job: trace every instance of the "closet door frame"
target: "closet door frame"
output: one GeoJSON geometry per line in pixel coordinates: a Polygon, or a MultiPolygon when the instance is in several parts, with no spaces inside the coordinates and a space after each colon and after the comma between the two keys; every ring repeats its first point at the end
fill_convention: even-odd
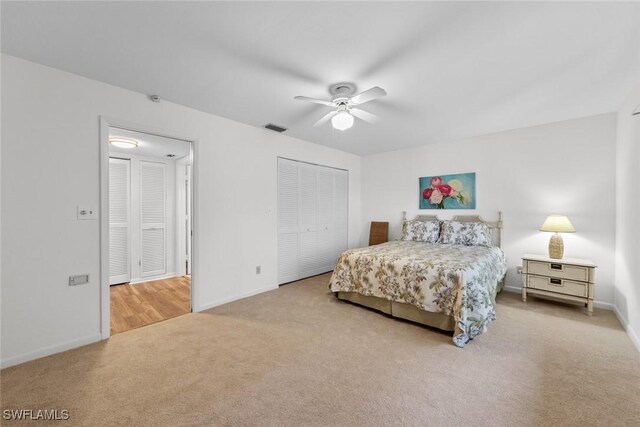
{"type": "MultiPolygon", "coordinates": [[[[348,247],[349,221],[349,178],[350,176],[349,171],[350,170],[316,163],[308,162],[290,158],[279,156],[276,159],[276,176],[278,176],[279,164],[280,160],[299,163],[305,165],[310,165],[317,168],[325,168],[345,173],[346,174],[347,186],[346,203],[347,201],[346,218],[345,237],[347,241],[347,249],[348,247]]],[[[276,253],[279,258],[280,231],[278,226],[277,234],[276,253]]],[[[277,271],[276,276],[278,285],[282,285],[290,282],[279,283],[279,271],[277,271]]],[[[319,229],[318,218],[316,213],[316,236],[319,229]]],[[[276,209],[276,218],[279,214],[279,200],[276,209]]],[[[277,179],[277,194],[279,194],[279,186],[280,184],[279,179],[277,179]]],[[[299,274],[298,280],[308,277],[313,277],[311,276],[307,276],[303,277],[299,274]]],[[[317,270],[315,275],[324,273],[326,272],[317,270]]],[[[335,174],[334,176],[334,198],[335,196],[335,174]]],[[[277,260],[276,265],[279,266],[279,260],[277,260]]],[[[317,246],[317,236],[316,238],[316,248],[317,246]]],[[[299,246],[298,248],[298,256],[299,254],[299,246]]]]}

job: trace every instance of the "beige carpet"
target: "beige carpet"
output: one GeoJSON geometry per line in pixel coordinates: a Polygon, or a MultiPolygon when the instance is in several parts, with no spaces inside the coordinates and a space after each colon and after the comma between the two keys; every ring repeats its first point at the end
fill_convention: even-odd
{"type": "Polygon", "coordinates": [[[410,426],[587,425],[640,425],[640,356],[611,312],[597,309],[592,319],[579,307],[532,299],[524,305],[516,294],[502,293],[498,298],[498,320],[491,325],[490,331],[462,349],[454,347],[448,334],[391,318],[336,299],[326,292],[327,274],[204,312],[187,315],[113,336],[111,340],[2,370],[2,409],[69,409],[71,420],[57,425],[140,425],[159,426],[200,425],[319,426],[332,425],[365,426],[400,425],[410,426]]]}

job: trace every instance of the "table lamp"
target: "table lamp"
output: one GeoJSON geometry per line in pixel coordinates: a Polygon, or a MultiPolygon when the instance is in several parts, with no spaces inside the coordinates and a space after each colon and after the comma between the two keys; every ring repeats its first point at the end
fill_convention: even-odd
{"type": "Polygon", "coordinates": [[[575,232],[575,229],[567,217],[562,215],[549,215],[544,222],[539,231],[550,232],[554,232],[555,234],[551,236],[549,244],[549,257],[553,259],[562,259],[564,250],[563,239],[559,233],[568,233],[575,232]]]}

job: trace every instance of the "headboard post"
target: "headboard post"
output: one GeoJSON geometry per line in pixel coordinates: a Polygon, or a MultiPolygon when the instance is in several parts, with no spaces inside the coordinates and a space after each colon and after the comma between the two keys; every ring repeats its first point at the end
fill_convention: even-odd
{"type": "Polygon", "coordinates": [[[503,212],[499,210],[498,215],[498,221],[496,225],[498,236],[498,245],[501,249],[502,245],[501,240],[501,236],[503,225],[503,212]]]}

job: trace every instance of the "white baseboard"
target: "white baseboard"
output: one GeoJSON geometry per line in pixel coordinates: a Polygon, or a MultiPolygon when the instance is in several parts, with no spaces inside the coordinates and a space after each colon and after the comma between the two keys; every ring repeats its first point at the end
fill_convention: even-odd
{"type": "Polygon", "coordinates": [[[150,281],[161,280],[177,277],[177,273],[170,273],[165,275],[142,278],[137,278],[128,282],[131,285],[148,282],[150,281]]]}
{"type": "Polygon", "coordinates": [[[626,319],[618,309],[618,308],[614,306],[614,312],[619,321],[627,333],[630,339],[638,351],[640,352],[640,336],[633,329],[626,319]]]}
{"type": "Polygon", "coordinates": [[[268,287],[255,290],[241,294],[221,299],[193,307],[193,312],[198,312],[206,310],[218,306],[238,300],[253,296],[258,294],[272,290],[278,289],[278,285],[273,285],[268,287]]]}
{"type": "MultiPolygon", "coordinates": [[[[600,301],[594,301],[594,306],[598,308],[609,310],[613,311],[615,307],[614,304],[609,303],[600,301]]],[[[521,294],[522,293],[522,289],[521,287],[511,286],[505,286],[503,290],[508,292],[521,294]]]]}
{"type": "Polygon", "coordinates": [[[20,364],[29,361],[69,350],[99,341],[102,339],[101,334],[100,333],[68,341],[40,349],[20,355],[11,357],[4,359],[0,362],[0,366],[4,368],[20,364]]]}
{"type": "Polygon", "coordinates": [[[503,289],[505,291],[513,293],[521,293],[522,291],[521,287],[509,286],[505,285],[503,289]]]}

